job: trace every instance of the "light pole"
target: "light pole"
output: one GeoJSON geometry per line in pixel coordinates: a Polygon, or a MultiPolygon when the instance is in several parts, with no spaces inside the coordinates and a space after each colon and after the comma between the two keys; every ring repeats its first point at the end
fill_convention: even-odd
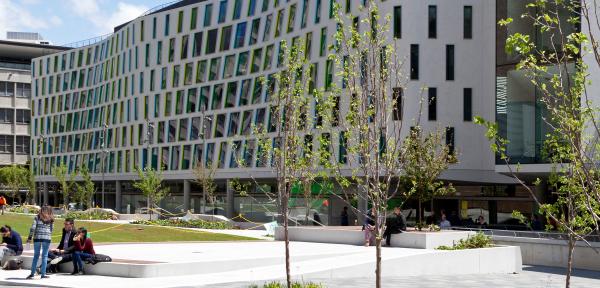
{"type": "MultiPolygon", "coordinates": [[[[37,153],[39,172],[40,172],[40,176],[42,176],[42,164],[41,166],[42,160],[43,147],[45,140],[45,135],[41,134],[40,133],[40,138],[38,144],[38,153],[37,153]]],[[[42,194],[44,193],[43,188],[42,181],[40,181],[40,188],[42,189],[39,189],[41,193],[39,193],[39,197],[40,199],[39,203],[41,204],[40,206],[48,203],[44,203],[44,197],[42,194]]]]}
{"type": "Polygon", "coordinates": [[[105,147],[106,147],[105,143],[106,139],[106,134],[108,127],[109,126],[105,123],[104,122],[102,133],[100,137],[101,143],[100,142],[101,147],[102,159],[102,163],[101,167],[102,171],[102,185],[101,198],[102,208],[105,208],[105,159],[107,151],[106,151],[105,147]]]}

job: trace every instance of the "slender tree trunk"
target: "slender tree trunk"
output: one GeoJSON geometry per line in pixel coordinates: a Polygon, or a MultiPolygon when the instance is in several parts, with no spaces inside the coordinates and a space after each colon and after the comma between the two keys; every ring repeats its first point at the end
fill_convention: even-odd
{"type": "Polygon", "coordinates": [[[289,242],[288,225],[288,200],[289,200],[287,196],[289,191],[289,183],[286,183],[284,188],[286,193],[282,200],[283,219],[284,229],[285,252],[286,277],[287,287],[291,288],[291,283],[290,260],[289,242]]]}
{"type": "Polygon", "coordinates": [[[382,287],[381,278],[381,273],[382,269],[381,264],[382,237],[380,237],[380,229],[376,226],[377,232],[378,230],[375,241],[376,239],[376,287],[378,288],[382,287]]]}
{"type": "Polygon", "coordinates": [[[570,287],[570,280],[572,272],[573,260],[573,254],[576,242],[573,235],[569,235],[568,249],[568,261],[567,266],[565,287],[568,288],[570,287]]]}

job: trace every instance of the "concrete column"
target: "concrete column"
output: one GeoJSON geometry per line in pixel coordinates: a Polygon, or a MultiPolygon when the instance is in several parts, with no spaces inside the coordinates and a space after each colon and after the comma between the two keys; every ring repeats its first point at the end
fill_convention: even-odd
{"type": "Polygon", "coordinates": [[[49,201],[48,188],[48,186],[46,182],[45,183],[44,181],[42,190],[43,190],[42,194],[43,198],[42,203],[43,205],[47,205],[49,201]]]}
{"type": "Polygon", "coordinates": [[[363,226],[364,222],[365,216],[368,211],[368,195],[366,195],[366,191],[362,191],[356,190],[356,192],[358,195],[358,207],[357,207],[359,211],[357,215],[358,224],[363,226]]]}
{"type": "Polygon", "coordinates": [[[226,186],[226,217],[231,218],[233,218],[235,213],[234,204],[234,191],[232,183],[228,180],[227,179],[226,186]]]}
{"type": "Polygon", "coordinates": [[[122,204],[121,202],[122,198],[121,183],[122,182],[117,180],[115,183],[115,210],[117,213],[121,213],[121,206],[122,204]]]}
{"type": "Polygon", "coordinates": [[[190,210],[190,196],[191,184],[189,180],[184,180],[183,185],[183,208],[184,212],[186,212],[190,210]]]}

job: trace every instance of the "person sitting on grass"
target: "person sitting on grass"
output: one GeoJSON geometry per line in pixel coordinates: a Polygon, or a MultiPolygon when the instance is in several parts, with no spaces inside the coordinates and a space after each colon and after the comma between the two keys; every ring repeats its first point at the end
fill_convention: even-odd
{"type": "Polygon", "coordinates": [[[2,242],[0,245],[0,266],[4,267],[3,266],[8,259],[8,257],[21,255],[23,250],[22,240],[20,234],[15,231],[12,231],[11,226],[6,225],[0,228],[0,232],[2,235],[2,242]]]}
{"type": "Polygon", "coordinates": [[[74,220],[70,218],[64,220],[64,227],[62,230],[62,236],[58,246],[56,249],[51,249],[48,255],[48,259],[51,260],[50,263],[49,270],[54,273],[58,273],[58,264],[66,263],[72,261],[72,254],[75,248],[73,240],[77,232],[74,226],[74,220]]]}
{"type": "Polygon", "coordinates": [[[94,264],[94,257],[95,253],[92,242],[91,238],[87,238],[88,230],[82,227],[78,229],[77,234],[74,238],[74,243],[73,262],[74,269],[71,275],[85,274],[83,261],[88,259],[94,264]]]}

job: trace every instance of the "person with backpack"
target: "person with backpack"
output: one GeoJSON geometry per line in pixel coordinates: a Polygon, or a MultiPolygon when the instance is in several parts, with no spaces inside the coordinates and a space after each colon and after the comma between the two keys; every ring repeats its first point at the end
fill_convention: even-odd
{"type": "Polygon", "coordinates": [[[5,207],[7,203],[6,198],[2,195],[0,195],[0,205],[1,215],[5,215],[4,214],[5,207]]]}
{"type": "Polygon", "coordinates": [[[8,259],[8,257],[14,256],[18,256],[22,254],[23,248],[22,242],[20,234],[15,231],[13,231],[11,227],[7,225],[0,227],[0,232],[2,235],[2,242],[0,245],[0,266],[3,267],[8,259]]]}
{"type": "Polygon", "coordinates": [[[71,275],[85,274],[83,260],[88,260],[91,264],[95,264],[95,251],[94,251],[92,239],[87,237],[87,232],[88,232],[86,228],[81,227],[78,230],[77,234],[73,240],[74,240],[75,251],[73,253],[73,264],[74,268],[71,275]]]}
{"type": "Polygon", "coordinates": [[[41,271],[40,269],[41,279],[49,278],[46,274],[47,259],[53,228],[54,217],[52,207],[48,206],[43,206],[38,214],[34,219],[26,242],[29,243],[33,240],[34,246],[34,255],[31,266],[31,271],[30,275],[26,277],[26,281],[34,278],[38,262],[40,259],[40,251],[41,253],[41,271]]]}

